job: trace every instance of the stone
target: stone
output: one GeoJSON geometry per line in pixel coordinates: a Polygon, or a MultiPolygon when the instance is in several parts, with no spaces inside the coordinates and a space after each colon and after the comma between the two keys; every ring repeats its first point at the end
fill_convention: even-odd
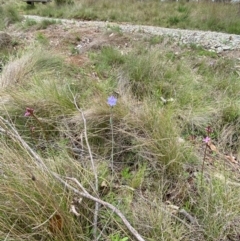
{"type": "Polygon", "coordinates": [[[229,46],[223,46],[222,49],[223,47],[223,51],[231,50],[231,47],[229,46]]]}
{"type": "Polygon", "coordinates": [[[222,47],[218,47],[216,51],[217,53],[221,53],[223,50],[223,48],[222,47]]]}

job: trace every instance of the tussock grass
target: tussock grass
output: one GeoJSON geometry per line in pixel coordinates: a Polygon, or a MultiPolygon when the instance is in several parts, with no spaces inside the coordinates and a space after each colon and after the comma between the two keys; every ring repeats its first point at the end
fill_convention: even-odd
{"type": "MultiPolygon", "coordinates": [[[[180,151],[183,147],[178,143],[178,135],[177,128],[175,129],[171,122],[171,115],[163,110],[156,111],[157,106],[153,106],[149,108],[149,102],[144,103],[139,108],[137,102],[131,99],[125,99],[123,103],[120,103],[121,106],[116,108],[113,114],[113,120],[114,126],[113,135],[115,143],[114,148],[114,162],[117,168],[127,165],[132,166],[138,165],[144,163],[145,161],[149,161],[149,165],[155,168],[155,173],[166,172],[170,179],[178,176],[181,172],[182,165],[185,161],[186,155],[179,155],[180,151]],[[164,123],[164,125],[160,125],[160,123],[164,123]],[[168,151],[170,147],[171,152],[168,151]]],[[[111,130],[109,124],[110,111],[108,105],[104,104],[100,107],[87,111],[86,114],[88,122],[89,134],[89,139],[92,145],[93,151],[97,154],[106,158],[110,156],[112,146],[111,139],[111,130]]],[[[81,117],[74,117],[68,121],[77,131],[81,129],[81,117]]],[[[99,103],[104,103],[104,100],[97,99],[99,103]]],[[[71,135],[75,133],[74,131],[71,135]]]]}
{"type": "Polygon", "coordinates": [[[0,22],[0,30],[4,30],[4,28],[11,24],[18,22],[22,20],[22,16],[19,13],[17,9],[14,5],[15,5],[15,1],[13,2],[8,2],[5,4],[1,4],[0,7],[0,13],[1,17],[0,22]]]}
{"type": "Polygon", "coordinates": [[[212,176],[210,182],[206,183],[202,192],[194,205],[195,206],[199,202],[202,206],[202,211],[198,210],[198,215],[202,215],[203,219],[202,219],[206,236],[208,240],[221,239],[227,240],[227,237],[231,237],[235,240],[237,236],[235,234],[239,232],[235,230],[239,228],[235,218],[239,215],[239,211],[237,207],[238,206],[236,196],[236,192],[238,192],[238,188],[228,185],[224,181],[219,179],[212,176]],[[206,224],[208,224],[210,223],[213,225],[207,227],[206,224]],[[232,228],[232,232],[229,232],[231,228],[232,228]],[[218,213],[217,210],[222,210],[218,213]],[[215,198],[216,196],[220,199],[215,198]]]}
{"type": "MultiPolygon", "coordinates": [[[[0,82],[2,87],[5,88],[9,86],[27,83],[28,79],[28,75],[29,76],[33,77],[35,72],[41,72],[45,74],[45,76],[49,75],[49,74],[53,75],[59,68],[62,68],[63,63],[60,57],[55,56],[50,53],[44,52],[40,49],[35,49],[35,51],[30,50],[29,52],[26,52],[17,57],[14,57],[8,61],[3,68],[0,82]]],[[[40,77],[44,77],[43,75],[40,77]]]]}
{"type": "MultiPolygon", "coordinates": [[[[40,171],[34,164],[33,160],[24,152],[20,153],[18,149],[10,145],[1,146],[1,150],[6,150],[2,152],[1,161],[1,168],[2,172],[1,179],[1,198],[0,202],[1,209],[0,222],[5,224],[1,228],[2,233],[0,234],[2,239],[6,238],[20,240],[29,239],[34,240],[38,240],[43,237],[49,240],[53,240],[57,238],[60,240],[74,240],[79,237],[88,240],[84,233],[88,233],[87,229],[89,225],[88,220],[91,215],[90,208],[88,209],[90,212],[89,214],[84,207],[81,214],[81,225],[76,225],[79,221],[72,216],[69,212],[69,205],[72,201],[74,194],[68,193],[66,189],[46,174],[40,171]],[[61,232],[54,227],[56,215],[60,216],[60,219],[64,226],[64,231],[61,227],[61,232]],[[12,162],[15,158],[16,162],[12,162]]],[[[57,169],[66,175],[70,170],[66,170],[58,157],[58,162],[48,161],[47,165],[53,170],[57,169]]],[[[73,161],[71,167],[76,175],[81,173],[81,168],[76,166],[73,161]]],[[[71,162],[70,158],[68,161],[71,162]]]]}

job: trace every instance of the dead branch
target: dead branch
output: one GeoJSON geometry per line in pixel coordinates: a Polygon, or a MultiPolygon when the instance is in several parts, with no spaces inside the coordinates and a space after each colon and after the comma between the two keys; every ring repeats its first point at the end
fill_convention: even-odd
{"type": "Polygon", "coordinates": [[[67,178],[67,179],[75,182],[79,187],[82,191],[80,191],[77,189],[73,187],[57,175],[58,174],[53,173],[54,176],[63,184],[68,188],[77,194],[81,196],[91,200],[97,202],[102,205],[108,208],[113,211],[113,212],[119,216],[125,225],[135,238],[139,241],[145,241],[141,236],[131,225],[121,211],[111,204],[93,196],[89,194],[86,190],[76,178],[67,178]]]}
{"type": "MultiPolygon", "coordinates": [[[[87,128],[86,119],[83,112],[79,107],[76,100],[76,96],[74,96],[70,88],[69,89],[72,95],[74,104],[77,109],[81,115],[83,120],[84,126],[84,135],[89,154],[92,167],[93,173],[94,173],[95,181],[95,194],[98,195],[98,177],[96,168],[94,162],[92,153],[91,148],[88,141],[87,128]]],[[[93,224],[93,236],[95,241],[97,240],[97,228],[98,218],[99,204],[100,203],[96,202],[95,203],[94,219],[93,224]]]]}
{"type": "Polygon", "coordinates": [[[70,212],[74,214],[75,216],[79,217],[80,215],[77,211],[75,205],[71,205],[70,208],[70,212]]]}
{"type": "Polygon", "coordinates": [[[182,214],[190,223],[194,225],[198,225],[199,226],[198,222],[197,222],[196,218],[195,218],[191,215],[184,209],[180,209],[182,210],[179,210],[179,214],[182,214]]]}

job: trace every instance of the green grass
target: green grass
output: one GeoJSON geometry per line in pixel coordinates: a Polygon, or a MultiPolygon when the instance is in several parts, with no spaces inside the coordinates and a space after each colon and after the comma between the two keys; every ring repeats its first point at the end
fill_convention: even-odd
{"type": "Polygon", "coordinates": [[[46,28],[50,25],[58,24],[62,23],[60,21],[52,20],[43,20],[39,22],[36,21],[32,19],[28,18],[23,22],[23,24],[22,25],[24,29],[27,29],[33,26],[35,26],[35,29],[39,29],[37,30],[44,29],[48,29],[46,28]]]}
{"type": "Polygon", "coordinates": [[[174,28],[195,29],[218,31],[239,34],[240,32],[240,23],[238,9],[238,5],[234,4],[206,2],[163,2],[155,0],[147,1],[142,1],[134,0],[130,1],[124,0],[117,1],[105,0],[98,1],[84,0],[77,0],[71,5],[61,5],[56,7],[54,2],[45,6],[39,5],[35,8],[30,9],[25,6],[23,6],[24,11],[29,14],[36,14],[44,16],[66,18],[73,18],[85,20],[97,20],[119,22],[127,22],[137,24],[141,24],[158,26],[174,28]]]}
{"type": "MultiPolygon", "coordinates": [[[[89,0],[77,0],[73,3],[69,4],[69,1],[53,1],[50,3],[42,5],[38,4],[31,8],[26,4],[22,2],[14,6],[14,4],[2,5],[0,9],[3,17],[1,18],[0,27],[2,29],[7,25],[20,20],[20,17],[17,9],[26,14],[34,14],[51,17],[62,18],[73,18],[85,20],[97,20],[117,22],[125,22],[137,24],[141,24],[174,28],[193,29],[220,31],[235,34],[240,34],[239,6],[235,4],[204,2],[163,2],[154,0],[148,1],[142,1],[134,0],[130,1],[124,0],[119,1],[103,0],[97,2],[89,0]]],[[[45,28],[47,23],[43,23],[39,28],[45,28]]]]}
{"type": "MultiPolygon", "coordinates": [[[[0,95],[0,231],[0,240],[60,240],[94,240],[94,218],[95,202],[73,191],[66,183],[79,191],[84,191],[71,178],[76,178],[90,194],[117,207],[146,241],[197,240],[201,241],[230,240],[238,241],[240,228],[239,183],[238,161],[240,152],[239,130],[240,116],[240,105],[239,98],[240,88],[238,60],[232,57],[222,56],[195,45],[188,46],[176,44],[170,37],[145,36],[141,33],[126,34],[116,25],[110,24],[104,33],[89,32],[97,43],[82,53],[73,50],[84,39],[86,32],[68,28],[55,21],[36,22],[28,20],[20,24],[17,19],[13,26],[3,25],[8,32],[15,31],[16,36],[32,36],[23,40],[17,37],[15,45],[11,44],[1,50],[0,95]],[[203,174],[201,168],[204,155],[206,126],[212,127],[211,142],[207,149],[203,174]],[[110,107],[106,101],[111,94],[117,98],[117,106],[110,107]],[[197,225],[192,224],[181,209],[197,220],[197,225]],[[33,108],[33,116],[24,116],[26,108],[33,108]],[[56,29],[67,34],[56,39],[56,29]],[[98,188],[93,169],[92,160],[97,171],[98,188]],[[59,177],[67,183],[59,182],[59,177]]],[[[232,5],[199,3],[199,9],[194,9],[195,3],[161,3],[157,1],[128,1],[128,11],[124,1],[113,1],[101,0],[97,5],[95,1],[78,1],[75,6],[36,5],[31,10],[21,3],[16,6],[29,13],[45,12],[48,16],[81,16],[85,19],[101,19],[119,21],[132,21],[136,23],[153,24],[156,20],[166,26],[182,27],[197,26],[198,20],[190,21],[194,15],[206,20],[202,25],[203,30],[207,25],[209,13],[213,17],[222,15],[222,19],[214,24],[221,29],[231,23],[234,13],[227,18],[218,10],[224,6],[228,11],[232,5]],[[156,14],[160,5],[164,7],[158,18],[156,14]],[[172,15],[166,14],[171,7],[172,15]],[[147,16],[141,15],[144,9],[147,16]]],[[[97,235],[99,241],[136,241],[119,216],[102,204],[98,211],[97,235]]]]}
{"type": "Polygon", "coordinates": [[[22,20],[22,16],[19,13],[16,7],[13,3],[9,3],[9,2],[5,4],[2,3],[0,6],[0,12],[1,16],[0,25],[0,29],[1,31],[5,29],[9,24],[12,24],[18,22],[22,20]]]}

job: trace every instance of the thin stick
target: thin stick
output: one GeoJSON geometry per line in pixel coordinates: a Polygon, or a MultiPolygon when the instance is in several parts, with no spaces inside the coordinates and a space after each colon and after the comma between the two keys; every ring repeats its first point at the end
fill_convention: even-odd
{"type": "Polygon", "coordinates": [[[185,209],[180,209],[182,210],[179,210],[180,215],[181,214],[189,221],[194,225],[198,225],[199,226],[198,222],[197,222],[196,218],[189,214],[185,209]]]}
{"type": "Polygon", "coordinates": [[[100,233],[97,238],[97,241],[102,237],[102,235],[104,232],[106,228],[108,223],[111,219],[111,218],[114,213],[113,211],[112,211],[109,218],[108,219],[105,224],[102,228],[100,233]]]}
{"type": "Polygon", "coordinates": [[[201,174],[201,185],[202,187],[203,179],[203,174],[205,161],[206,157],[206,153],[208,145],[208,143],[206,143],[204,153],[204,155],[202,163],[201,174]]]}
{"type": "Polygon", "coordinates": [[[6,128],[0,128],[0,132],[4,133],[8,136],[14,140],[14,139],[18,140],[21,144],[23,148],[24,148],[34,157],[38,164],[39,166],[39,163],[41,167],[48,172],[49,172],[48,168],[47,167],[38,154],[34,152],[32,148],[23,140],[17,131],[13,126],[13,125],[6,120],[0,116],[0,119],[5,126],[4,127],[6,128]],[[7,127],[10,127],[12,131],[12,132],[8,130],[7,131],[7,127]]]}
{"type": "MultiPolygon", "coordinates": [[[[83,120],[84,128],[84,135],[89,154],[92,167],[93,173],[94,173],[95,183],[95,192],[97,196],[98,194],[98,177],[96,168],[94,162],[92,153],[91,148],[89,144],[87,132],[87,128],[86,119],[83,112],[79,107],[76,100],[76,96],[74,96],[70,88],[69,89],[72,95],[74,104],[76,108],[81,114],[83,120]]],[[[99,204],[100,203],[96,202],[95,203],[94,219],[93,224],[93,236],[95,241],[97,240],[97,228],[98,218],[99,204]]]]}

